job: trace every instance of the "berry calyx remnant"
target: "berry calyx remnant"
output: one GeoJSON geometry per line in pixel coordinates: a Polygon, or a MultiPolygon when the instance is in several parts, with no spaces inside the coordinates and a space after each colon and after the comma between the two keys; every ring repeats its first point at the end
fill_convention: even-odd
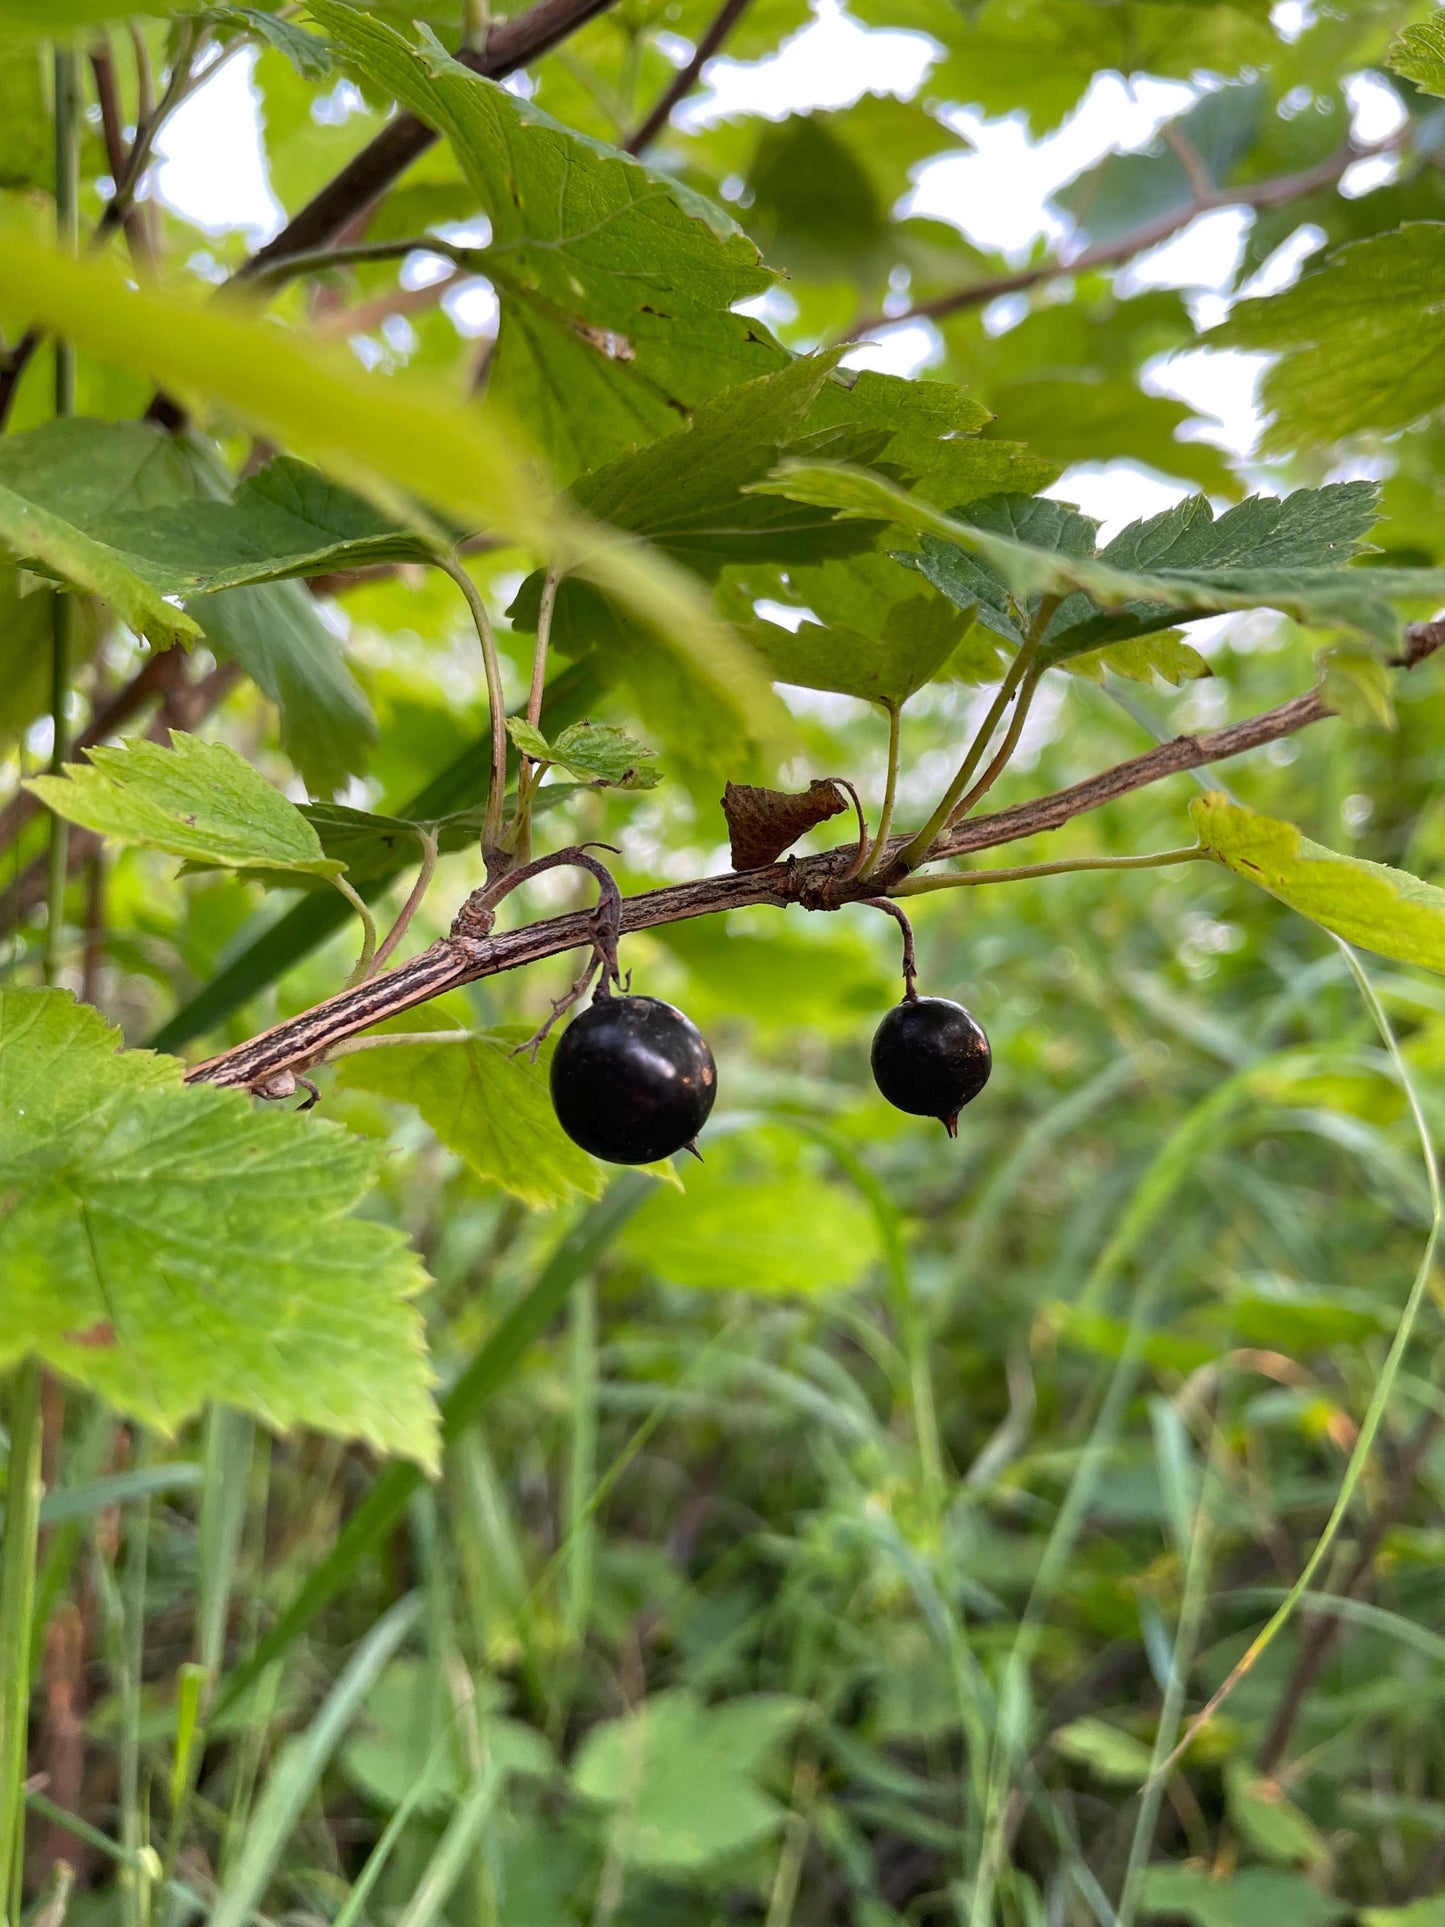
{"type": "Polygon", "coordinates": [[[568,1136],[583,1149],[605,1161],[627,1165],[646,1164],[689,1148],[712,1110],[717,1088],[714,1058],[701,1032],[681,1011],[661,1000],[643,995],[612,995],[600,990],[591,1005],[577,1016],[562,1035],[552,1059],[549,1086],[557,1119],[568,1136]]]}
{"type": "Polygon", "coordinates": [[[939,1117],[950,1137],[956,1137],[958,1116],[963,1107],[982,1091],[991,1073],[991,1048],[983,1028],[965,1007],[948,999],[912,995],[887,1012],[874,1035],[871,1052],[872,1074],[881,1093],[892,1105],[908,1114],[939,1117]]]}

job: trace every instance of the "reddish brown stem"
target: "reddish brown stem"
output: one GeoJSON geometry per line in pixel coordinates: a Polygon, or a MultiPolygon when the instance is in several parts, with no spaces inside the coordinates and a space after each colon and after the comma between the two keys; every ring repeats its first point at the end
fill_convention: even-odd
{"type": "MultiPolygon", "coordinates": [[[[271,262],[288,255],[329,245],[359,213],[369,209],[411,163],[437,140],[437,134],[409,112],[400,113],[286,224],[279,234],[238,270],[238,278],[248,278],[271,262]]],[[[612,0],[541,0],[521,14],[493,24],[483,52],[464,48],[456,56],[460,63],[489,78],[501,80],[551,49],[612,4],[612,0]]]]}
{"type": "MultiPolygon", "coordinates": [[[[494,936],[476,922],[469,928],[462,913],[449,936],[394,970],[337,995],[243,1044],[191,1068],[188,1079],[250,1089],[281,1072],[313,1065],[336,1044],[452,989],[593,943],[595,914],[575,912],[494,936]]],[[[960,856],[1058,828],[1076,816],[1176,773],[1224,760],[1295,732],[1334,713],[1312,691],[1237,724],[1172,741],[1064,790],[992,815],[967,820],[941,833],[928,853],[928,862],[960,856]]],[[[884,893],[905,874],[898,861],[910,838],[893,838],[879,872],[865,881],[848,875],[854,846],[841,846],[818,856],[668,886],[622,900],[620,925],[624,933],[748,906],[796,904],[829,910],[884,893]]],[[[1403,662],[1407,667],[1445,644],[1445,622],[1413,628],[1403,662]]]]}
{"type": "Polygon", "coordinates": [[[677,73],[646,119],[626,143],[625,151],[638,156],[648,147],[666,125],[674,108],[691,92],[707,62],[716,54],[750,4],[752,0],[726,0],[696,45],[693,55],[677,73]]]}
{"type": "Polygon", "coordinates": [[[1312,168],[1255,184],[1196,193],[1186,204],[1134,229],[1117,240],[1087,248],[1070,259],[1055,258],[1024,269],[972,283],[912,305],[894,314],[874,314],[853,324],[843,339],[854,340],[915,320],[936,319],[988,303],[1000,297],[1029,290],[1052,279],[1081,274],[1095,268],[1120,266],[1172,237],[1203,213],[1235,207],[1258,211],[1286,205],[1337,183],[1356,161],[1399,149],[1402,137],[1397,134],[1371,145],[1350,142],[1312,168]]]}

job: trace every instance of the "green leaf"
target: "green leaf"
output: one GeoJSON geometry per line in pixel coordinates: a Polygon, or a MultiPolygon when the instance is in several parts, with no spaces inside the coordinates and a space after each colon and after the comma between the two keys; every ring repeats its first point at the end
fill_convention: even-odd
{"type": "Polygon", "coordinates": [[[647,1871],[680,1876],[739,1854],[778,1831],[785,1811],[756,1785],[756,1776],[803,1713],[801,1702],[776,1696],[743,1696],[716,1710],[705,1709],[687,1692],[653,1694],[635,1714],[597,1726],[585,1738],[571,1767],[574,1790],[583,1798],[615,1809],[610,1830],[613,1848],[628,1864],[647,1871]]]}
{"type": "Polygon", "coordinates": [[[221,659],[234,661],[279,710],[281,744],[314,792],[329,793],[362,768],[379,731],[370,704],[350,671],[333,632],[321,620],[312,596],[300,583],[283,581],[227,590],[198,599],[192,608],[209,644],[221,659]]]}
{"type": "Polygon", "coordinates": [[[1230,1817],[1247,1843],[1263,1858],[1277,1863],[1313,1867],[1328,1863],[1331,1851],[1317,1827],[1301,1809],[1288,1799],[1276,1780],[1258,1777],[1245,1762],[1237,1760],[1228,1763],[1225,1778],[1230,1817]]]}
{"type": "Polygon", "coordinates": [[[1098,1778],[1108,1782],[1137,1786],[1149,1777],[1152,1764],[1151,1750],[1132,1735],[1100,1718],[1086,1715],[1052,1732],[1049,1744],[1064,1757],[1086,1767],[1098,1778]]]}
{"type": "Polygon", "coordinates": [[[1047,132],[1065,118],[1099,70],[1194,80],[1200,71],[1224,75],[1267,64],[1280,53],[1264,7],[1251,4],[1198,6],[1183,0],[1150,0],[1149,4],[1100,7],[1087,0],[1049,0],[1049,4],[1019,5],[1016,0],[989,0],[963,14],[951,0],[881,0],[857,0],[853,11],[870,25],[927,32],[948,51],[930,73],[929,92],[941,99],[976,103],[991,117],[1022,111],[1035,133],[1047,132]]]}
{"type": "MultiPolygon", "coordinates": [[[[1111,376],[1092,371],[1068,375],[1047,372],[989,388],[999,426],[1017,441],[1027,445],[1033,457],[1064,467],[1074,464],[1127,460],[1143,464],[1162,474],[1190,481],[1210,494],[1236,495],[1238,485],[1224,452],[1209,442],[1181,438],[1178,430],[1198,419],[1190,407],[1169,397],[1144,393],[1138,386],[1132,365],[1123,374],[1111,376]]],[[[1003,480],[997,486],[1006,489],[1043,485],[1003,480]]],[[[933,494],[940,506],[952,507],[956,498],[933,494]]]]}
{"type": "Polygon", "coordinates": [[[203,11],[200,0],[6,0],[0,15],[0,39],[51,39],[76,35],[109,21],[139,16],[172,16],[203,11]]]}
{"type": "Polygon", "coordinates": [[[1159,1865],[1146,1868],[1141,1885],[1141,1903],[1149,1915],[1182,1916],[1197,1927],[1282,1927],[1331,1927],[1351,1912],[1349,1905],[1324,1894],[1296,1875],[1268,1869],[1245,1869],[1230,1879],[1216,1879],[1207,1872],[1190,1868],[1159,1865]]]}
{"type": "Polygon", "coordinates": [[[659,1190],[638,1215],[624,1237],[628,1250],[650,1270],[674,1285],[716,1290],[736,1290],[768,1296],[811,1296],[856,1285],[878,1255],[877,1231],[871,1213],[852,1193],[795,1168],[791,1173],[762,1175],[740,1167],[721,1144],[700,1169],[688,1169],[684,1192],[659,1190]]]}
{"type": "Polygon", "coordinates": [[[435,1465],[438,1429],[419,1317],[410,1302],[426,1278],[398,1232],[348,1214],[371,1186],[375,1151],[338,1127],[285,1110],[255,1107],[246,1094],[182,1082],[179,1062],[121,1049],[119,1033],[61,991],[2,990],[0,994],[0,1266],[6,1281],[6,1316],[0,1328],[0,1363],[34,1354],[126,1413],[168,1434],[211,1399],[248,1411],[276,1429],[304,1424],[435,1465]]]}
{"type": "MultiPolygon", "coordinates": [[[[359,1728],[342,1749],[341,1764],[349,1779],[366,1795],[393,1811],[411,1798],[430,1811],[449,1806],[462,1794],[465,1782],[456,1707],[442,1669],[423,1660],[397,1659],[389,1666],[368,1695],[359,1728]]],[[[481,1716],[488,1761],[503,1774],[545,1778],[554,1770],[555,1761],[546,1739],[533,1728],[496,1715],[502,1692],[483,1676],[473,1686],[473,1704],[481,1716]]]]}
{"type": "Polygon", "coordinates": [[[1396,1907],[1366,1907],[1360,1909],[1359,1918],[1365,1927],[1445,1927],[1445,1892],[1396,1907]]]}
{"type": "Polygon", "coordinates": [[[565,569],[579,569],[647,625],[646,644],[655,654],[659,641],[686,669],[736,743],[786,740],[787,719],[759,668],[717,617],[695,583],[665,558],[585,527],[558,505],[537,476],[535,462],[496,410],[459,409],[449,389],[408,376],[368,377],[348,353],[242,317],[231,308],[193,306],[127,286],[112,264],[66,257],[40,246],[28,233],[0,226],[0,302],[9,314],[56,329],[99,358],[166,384],[168,392],[201,393],[224,403],[268,440],[306,451],[330,473],[396,512],[399,490],[408,492],[461,527],[485,527],[535,548],[565,569]]]}
{"type": "MultiPolygon", "coordinates": [[[[195,576],[172,568],[165,543],[152,544],[155,529],[195,544],[195,523],[232,532],[209,559],[234,562],[237,543],[253,557],[267,555],[257,536],[275,537],[274,565],[251,569],[253,581],[293,572],[278,558],[329,539],[337,567],[347,558],[346,536],[363,559],[377,519],[368,505],[298,463],[281,462],[242,486],[243,509],[218,498],[229,493],[230,479],[211,450],[149,424],[80,417],[49,421],[0,441],[0,479],[113,553],[113,564],[141,579],[148,594],[175,598],[196,586],[195,576]],[[316,503],[316,519],[310,524],[269,507],[270,494],[285,495],[288,480],[293,498],[316,503]]],[[[294,584],[266,585],[208,595],[185,612],[220,656],[235,661],[280,709],[283,744],[315,788],[328,791],[361,767],[376,730],[370,708],[346,666],[336,639],[321,621],[310,596],[294,584]]]]}
{"type": "Polygon", "coordinates": [[[243,481],[231,502],[194,500],[171,507],[132,509],[103,516],[92,529],[166,595],[188,596],[292,577],[330,573],[384,562],[427,559],[435,550],[416,531],[399,526],[351,491],[340,487],[310,465],[283,455],[243,481]]]}
{"type": "Polygon", "coordinates": [[[721,208],[632,157],[572,132],[525,99],[459,65],[429,34],[417,48],[369,12],[319,0],[309,9],[347,59],[447,139],[493,230],[486,268],[501,302],[501,323],[488,391],[523,420],[564,479],[673,428],[712,394],[783,365],[784,354],[763,326],[731,311],[774,283],[754,245],[721,208]]]}
{"type": "Polygon", "coordinates": [[[1065,665],[1069,673],[1100,683],[1106,671],[1135,682],[1148,683],[1157,678],[1177,688],[1187,681],[1211,676],[1212,672],[1205,658],[1174,631],[1166,631],[1073,656],[1065,665]]]}
{"type": "Polygon", "coordinates": [[[1368,430],[1389,433],[1426,419],[1445,405],[1445,360],[1434,349],[1445,302],[1445,222],[1411,221],[1392,231],[1342,246],[1320,269],[1277,294],[1237,303],[1227,320],[1205,337],[1207,345],[1273,352],[1281,357],[1264,377],[1260,399],[1272,418],[1262,446],[1266,452],[1281,452],[1315,442],[1330,442],[1368,430]]]}
{"type": "Polygon", "coordinates": [[[323,81],[331,71],[332,65],[329,50],[323,41],[276,14],[244,5],[232,5],[219,9],[218,18],[222,23],[232,21],[276,49],[288,59],[302,78],[309,81],[323,81]]]}
{"type": "Polygon", "coordinates": [[[49,136],[49,113],[42,66],[43,54],[39,46],[9,46],[0,41],[0,190],[51,189],[53,181],[53,141],[49,136]]]}
{"type": "Polygon", "coordinates": [[[795,630],[753,614],[747,597],[737,597],[739,628],[781,682],[850,695],[890,707],[898,706],[941,671],[970,627],[970,612],[961,612],[941,596],[916,594],[911,578],[886,556],[864,556],[819,567],[789,571],[779,588],[824,620],[804,619],[795,630]],[[839,619],[845,610],[854,617],[851,623],[839,619]]]}
{"type": "Polygon", "coordinates": [[[1013,441],[980,436],[990,414],[961,387],[939,380],[910,380],[869,370],[858,372],[840,370],[822,387],[808,414],[804,431],[815,440],[815,452],[839,460],[867,460],[885,468],[888,473],[909,478],[917,492],[936,505],[950,507],[997,493],[1025,493],[1048,486],[1057,476],[1057,466],[1013,441]],[[824,434],[857,436],[870,431],[880,439],[876,454],[860,456],[825,446],[824,434]]]}
{"type": "Polygon", "coordinates": [[[362,1089],[414,1105],[439,1139],[483,1179],[497,1184],[533,1208],[547,1207],[578,1196],[596,1198],[602,1183],[596,1163],[570,1141],[557,1124],[548,1089],[547,1068],[555,1039],[549,1039],[534,1065],[525,1054],[511,1054],[529,1035],[526,1031],[496,1035],[459,1034],[457,1043],[389,1045],[348,1055],[337,1066],[342,1088],[362,1089]]]}
{"type": "Polygon", "coordinates": [[[1445,597],[1445,570],[1342,567],[1374,509],[1372,484],[1334,484],[1284,499],[1253,497],[1216,519],[1206,498],[1194,497],[1124,531],[1096,557],[1086,552],[1092,524],[1056,503],[1000,498],[949,518],[881,476],[855,468],[788,461],[756,489],[831,507],[845,518],[887,519],[925,539],[925,553],[915,564],[961,606],[977,607],[979,620],[1016,640],[1045,595],[1062,598],[1044,633],[1044,661],[1057,664],[1075,652],[1146,634],[1207,614],[1254,608],[1275,608],[1305,623],[1342,627],[1393,645],[1400,625],[1391,602],[1445,597]],[[942,557],[927,538],[940,538],[960,554],[942,557]]]}
{"type": "Polygon", "coordinates": [[[344,865],[325,855],[315,830],[299,810],[230,746],[171,731],[170,749],[143,739],[89,749],[89,765],[66,765],[64,774],[33,778],[25,786],[65,819],[122,842],[152,847],[206,866],[268,870],[323,877],[339,874],[344,865]]]}
{"type": "Polygon", "coordinates": [[[197,624],[127,565],[111,548],[88,537],[63,517],[53,514],[0,483],[0,540],[17,559],[52,574],[73,587],[87,590],[103,598],[132,630],[160,645],[188,642],[202,634],[197,624]]]}
{"type": "Polygon", "coordinates": [[[1387,665],[1367,648],[1343,644],[1322,652],[1320,693],[1332,710],[1348,722],[1358,726],[1374,726],[1392,729],[1396,726],[1392,679],[1387,665]]]}
{"type": "Polygon", "coordinates": [[[1445,891],[1397,869],[1333,852],[1304,838],[1296,826],[1258,815],[1214,793],[1194,800],[1190,812],[1202,844],[1219,863],[1254,882],[1303,915],[1352,944],[1398,960],[1445,973],[1445,891]]]}
{"type": "MultiPolygon", "coordinates": [[[[724,563],[740,561],[801,561],[867,546],[871,537],[808,508],[743,492],[768,474],[788,446],[798,441],[838,356],[834,353],[796,360],[782,370],[716,396],[697,409],[689,425],[586,474],[574,483],[570,494],[584,512],[614,528],[640,536],[704,575],[714,575],[724,563]]],[[[531,626],[540,592],[539,579],[518,597],[515,618],[531,626]]],[[[876,449],[884,437],[869,435],[869,446],[876,449]]]]}
{"type": "Polygon", "coordinates": [[[644,766],[658,754],[621,728],[583,721],[566,726],[551,745],[538,729],[518,719],[509,719],[508,730],[518,749],[532,759],[565,768],[585,784],[635,790],[652,789],[661,780],[659,773],[644,766]]]}
{"type": "Polygon", "coordinates": [[[1385,65],[1431,95],[1445,98],[1445,23],[1438,13],[1426,19],[1407,25],[1394,40],[1385,57],[1385,65]]]}
{"type": "MultiPolygon", "coordinates": [[[[1142,150],[1111,154],[1052,197],[1072,216],[1079,240],[1089,246],[1105,245],[1195,206],[1198,191],[1175,146],[1161,134],[1142,150]]],[[[1229,184],[1239,163],[1255,145],[1269,93],[1262,81],[1251,81],[1207,90],[1169,129],[1178,141],[1187,142],[1215,188],[1229,184]]]]}

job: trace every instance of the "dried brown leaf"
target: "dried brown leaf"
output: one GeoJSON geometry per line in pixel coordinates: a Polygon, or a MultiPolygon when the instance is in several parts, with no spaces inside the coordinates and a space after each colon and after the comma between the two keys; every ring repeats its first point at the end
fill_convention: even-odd
{"type": "Polygon", "coordinates": [[[804,793],[790,793],[754,786],[728,783],[721,803],[729,826],[732,867],[738,872],[772,864],[812,828],[850,808],[843,788],[833,779],[815,779],[804,793]]]}

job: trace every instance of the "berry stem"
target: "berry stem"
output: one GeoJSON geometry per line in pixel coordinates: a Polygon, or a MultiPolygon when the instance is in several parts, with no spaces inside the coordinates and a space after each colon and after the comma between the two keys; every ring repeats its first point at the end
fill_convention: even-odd
{"type": "MultiPolygon", "coordinates": [[[[587,854],[587,846],[572,846],[537,859],[472,893],[455,924],[471,921],[488,928],[498,906],[516,887],[558,867],[576,867],[586,870],[599,884],[599,899],[594,919],[593,960],[602,966],[599,996],[611,995],[609,985],[622,983],[617,951],[621,932],[622,898],[615,879],[603,863],[587,854]]],[[[568,1003],[580,994],[593,969],[590,965],[579,987],[575,986],[568,1003]]],[[[598,844],[589,847],[604,848],[616,853],[614,845],[598,844]]]]}
{"type": "Polygon", "coordinates": [[[917,973],[914,935],[910,920],[898,905],[887,898],[882,896],[860,899],[864,904],[882,911],[895,919],[901,928],[903,948],[902,969],[904,981],[904,1002],[913,1002],[917,1000],[916,978],[917,973]]]}
{"type": "Polygon", "coordinates": [[[942,875],[910,877],[895,885],[893,895],[913,896],[937,891],[983,884],[1028,880],[1038,877],[1087,871],[1148,869],[1195,860],[1209,860],[1209,852],[1196,845],[1167,851],[1115,858],[1077,858],[1029,866],[980,870],[942,875]]]}

